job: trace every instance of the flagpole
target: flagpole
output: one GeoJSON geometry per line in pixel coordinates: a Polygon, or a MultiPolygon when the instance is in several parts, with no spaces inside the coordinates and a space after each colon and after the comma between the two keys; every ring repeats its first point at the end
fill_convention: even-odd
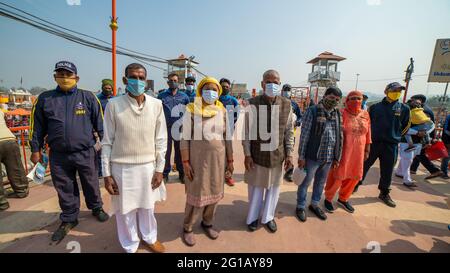
{"type": "Polygon", "coordinates": [[[116,68],[116,32],[118,28],[116,13],[116,1],[112,0],[112,15],[111,20],[110,27],[112,31],[112,70],[113,90],[113,95],[116,96],[117,92],[116,86],[117,88],[116,68]]]}

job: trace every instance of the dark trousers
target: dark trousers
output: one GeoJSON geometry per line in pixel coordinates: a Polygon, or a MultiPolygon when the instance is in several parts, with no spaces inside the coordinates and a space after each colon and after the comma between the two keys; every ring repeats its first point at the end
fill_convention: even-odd
{"type": "Polygon", "coordinates": [[[54,186],[58,194],[59,204],[62,211],[60,218],[63,222],[74,222],[78,217],[80,206],[80,193],[76,178],[77,171],[79,176],[86,204],[89,209],[95,209],[103,206],[99,185],[96,155],[94,148],[82,151],[71,153],[64,153],[50,152],[50,162],[51,174],[54,186]]]}
{"type": "Polygon", "coordinates": [[[370,168],[374,164],[377,159],[379,159],[380,165],[380,177],[378,189],[384,194],[389,193],[390,188],[392,180],[392,176],[395,164],[396,164],[398,152],[398,144],[387,143],[383,142],[379,142],[377,143],[372,143],[370,152],[369,157],[364,163],[364,170],[363,177],[359,184],[362,184],[370,168]]]}
{"type": "MultiPolygon", "coordinates": [[[[9,181],[14,192],[19,195],[23,194],[23,195],[27,194],[28,190],[28,179],[26,176],[23,164],[22,164],[19,145],[17,144],[15,140],[7,140],[3,141],[0,141],[0,162],[4,164],[6,169],[6,173],[9,181]]],[[[6,197],[3,185],[3,174],[2,166],[0,163],[0,206],[4,205],[8,203],[6,197]]]]}
{"type": "Polygon", "coordinates": [[[434,165],[427,157],[425,154],[425,149],[422,149],[421,154],[415,157],[412,164],[410,168],[410,170],[416,172],[418,169],[420,163],[427,169],[430,174],[435,173],[439,171],[439,168],[434,165]]]}
{"type": "Polygon", "coordinates": [[[178,171],[180,176],[184,176],[184,174],[181,157],[180,146],[180,141],[174,140],[171,132],[172,128],[169,126],[167,130],[168,130],[168,134],[167,149],[165,159],[165,166],[163,174],[164,177],[167,177],[171,170],[171,162],[172,144],[173,142],[175,157],[175,162],[177,170],[178,171]]]}
{"type": "Polygon", "coordinates": [[[96,159],[97,164],[96,162],[96,164],[98,171],[98,177],[102,177],[103,176],[102,171],[101,155],[101,149],[100,151],[95,154],[97,154],[96,159]]]}

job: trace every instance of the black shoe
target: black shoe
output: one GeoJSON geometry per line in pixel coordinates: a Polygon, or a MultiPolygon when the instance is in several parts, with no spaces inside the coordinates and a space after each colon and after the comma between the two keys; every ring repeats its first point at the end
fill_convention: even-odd
{"type": "Polygon", "coordinates": [[[362,183],[363,182],[359,182],[354,188],[353,193],[356,193],[358,190],[360,185],[361,187],[362,183]]]}
{"type": "Polygon", "coordinates": [[[1,205],[0,206],[0,211],[2,211],[6,210],[10,207],[9,204],[10,203],[5,203],[1,205]]]}
{"type": "Polygon", "coordinates": [[[54,232],[51,239],[55,242],[59,242],[64,239],[64,238],[69,232],[72,229],[76,226],[78,225],[78,220],[73,221],[75,222],[62,222],[58,229],[54,232]]]}
{"type": "Polygon", "coordinates": [[[106,222],[109,218],[109,215],[100,207],[101,208],[93,209],[92,211],[92,215],[96,217],[98,221],[102,222],[106,222]]]}
{"type": "Polygon", "coordinates": [[[284,180],[288,181],[289,182],[293,182],[293,173],[294,169],[292,168],[288,170],[287,170],[284,176],[284,180]]]}
{"type": "Polygon", "coordinates": [[[324,206],[326,210],[330,213],[333,213],[335,209],[332,203],[325,199],[324,202],[324,206]]]}
{"type": "Polygon", "coordinates": [[[388,193],[386,194],[380,193],[379,197],[378,198],[384,202],[387,206],[394,208],[396,207],[396,203],[393,201],[388,193]]]}
{"type": "Polygon", "coordinates": [[[441,176],[441,178],[446,180],[450,179],[450,177],[447,175],[445,174],[441,176]]]}
{"type": "Polygon", "coordinates": [[[309,206],[309,210],[313,212],[318,218],[322,220],[326,220],[327,218],[326,214],[317,206],[316,207],[311,205],[309,206]]]}
{"type": "Polygon", "coordinates": [[[270,221],[264,225],[268,228],[267,229],[272,233],[275,233],[277,230],[277,226],[275,220],[271,220],[273,221],[270,221]]]}
{"type": "Polygon", "coordinates": [[[412,183],[408,184],[407,183],[403,183],[404,186],[410,188],[414,188],[418,187],[416,183],[412,183]]]}
{"type": "Polygon", "coordinates": [[[257,230],[258,224],[258,220],[255,220],[255,221],[248,225],[248,227],[249,231],[253,232],[257,230]]]}
{"type": "Polygon", "coordinates": [[[306,222],[307,218],[305,210],[301,208],[297,208],[296,211],[296,216],[298,220],[302,222],[306,222]]]}
{"type": "Polygon", "coordinates": [[[163,179],[164,183],[167,184],[169,180],[168,176],[164,176],[163,179]]]}
{"type": "Polygon", "coordinates": [[[180,180],[182,184],[186,184],[185,183],[184,175],[179,175],[179,180],[180,180]]]}
{"type": "Polygon", "coordinates": [[[349,202],[345,202],[338,199],[338,201],[337,201],[339,205],[341,205],[346,211],[350,213],[354,213],[355,209],[351,206],[349,202]]]}

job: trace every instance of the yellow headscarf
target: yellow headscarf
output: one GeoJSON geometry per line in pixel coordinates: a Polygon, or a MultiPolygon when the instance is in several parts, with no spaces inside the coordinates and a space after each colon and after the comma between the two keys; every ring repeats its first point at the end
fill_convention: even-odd
{"type": "Polygon", "coordinates": [[[187,111],[196,115],[200,115],[204,117],[211,117],[215,116],[218,112],[223,110],[224,108],[223,104],[218,100],[212,105],[205,105],[202,100],[202,89],[206,84],[211,83],[216,84],[219,90],[218,95],[221,96],[222,92],[222,88],[219,82],[215,78],[211,77],[205,77],[200,82],[197,87],[196,93],[196,97],[193,103],[189,103],[187,106],[187,111]]]}

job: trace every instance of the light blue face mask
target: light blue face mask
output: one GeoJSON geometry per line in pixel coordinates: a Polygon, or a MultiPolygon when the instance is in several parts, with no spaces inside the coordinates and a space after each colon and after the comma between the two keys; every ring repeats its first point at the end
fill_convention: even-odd
{"type": "Polygon", "coordinates": [[[145,92],[146,82],[141,80],[127,78],[127,83],[126,90],[132,94],[132,95],[137,96],[141,95],[145,92]]]}
{"type": "Polygon", "coordinates": [[[202,93],[202,97],[205,102],[209,104],[214,104],[217,99],[219,98],[218,93],[217,91],[213,90],[203,90],[202,93]]]}
{"type": "Polygon", "coordinates": [[[267,83],[265,86],[265,94],[270,97],[280,96],[280,85],[275,83],[267,83]]]}
{"type": "Polygon", "coordinates": [[[194,86],[192,85],[186,85],[186,90],[190,92],[194,91],[194,86]]]}

